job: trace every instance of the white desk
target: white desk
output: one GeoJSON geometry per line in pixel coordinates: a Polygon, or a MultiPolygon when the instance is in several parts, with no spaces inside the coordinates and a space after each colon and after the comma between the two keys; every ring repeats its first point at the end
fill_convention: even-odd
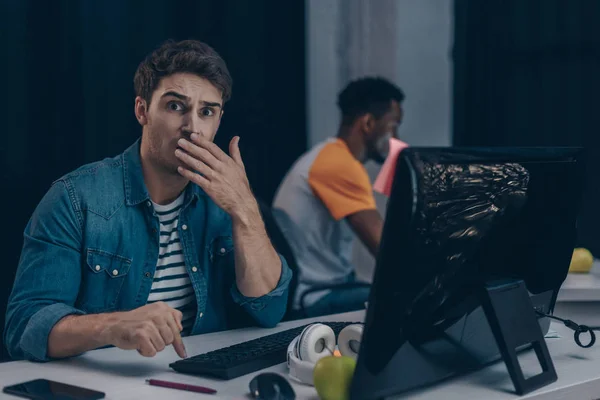
{"type": "Polygon", "coordinates": [[[562,285],[557,300],[561,302],[600,302],[600,260],[595,260],[593,265],[589,273],[570,273],[562,285]]]}
{"type": "MultiPolygon", "coordinates": [[[[168,364],[178,358],[171,347],[151,359],[141,357],[135,352],[112,348],[89,352],[82,356],[67,360],[43,364],[21,361],[0,364],[0,387],[35,378],[44,378],[82,386],[106,392],[108,399],[159,399],[170,398],[185,399],[216,398],[212,396],[147,386],[144,379],[153,378],[203,385],[217,389],[219,398],[236,399],[248,399],[248,383],[255,374],[251,374],[228,381],[221,381],[180,374],[169,369],[168,364]]],[[[552,325],[562,335],[562,339],[547,339],[559,378],[557,382],[534,392],[523,398],[541,400],[576,399],[594,399],[600,397],[600,345],[588,350],[578,348],[572,340],[572,335],[564,326],[552,325]]],[[[458,400],[469,399],[515,399],[514,390],[504,364],[500,362],[487,368],[468,375],[455,378],[422,391],[412,393],[402,398],[458,400]]],[[[194,355],[317,320],[338,321],[357,321],[363,319],[363,311],[285,323],[271,330],[253,328],[189,337],[184,339],[189,354],[194,355]]],[[[316,391],[311,387],[293,383],[298,399],[317,399],[316,391]]],[[[529,352],[520,359],[525,371],[532,366],[535,356],[529,352]]],[[[285,363],[267,369],[286,375],[285,363]]],[[[0,394],[4,398],[14,398],[4,394],[0,394]]]]}
{"type": "Polygon", "coordinates": [[[563,283],[559,292],[554,312],[556,316],[561,316],[575,321],[575,322],[592,326],[600,326],[600,261],[596,259],[590,272],[585,274],[577,273],[569,274],[563,283]]]}

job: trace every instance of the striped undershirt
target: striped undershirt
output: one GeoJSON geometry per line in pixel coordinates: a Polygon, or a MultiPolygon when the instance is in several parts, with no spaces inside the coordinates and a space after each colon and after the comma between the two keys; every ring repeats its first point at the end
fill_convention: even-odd
{"type": "Polygon", "coordinates": [[[183,328],[182,335],[189,335],[194,322],[197,306],[193,288],[186,267],[182,247],[177,229],[180,210],[183,204],[184,194],[168,205],[160,205],[153,202],[154,209],[159,218],[160,226],[159,254],[148,303],[162,301],[174,308],[180,310],[183,314],[182,322],[183,328]]]}

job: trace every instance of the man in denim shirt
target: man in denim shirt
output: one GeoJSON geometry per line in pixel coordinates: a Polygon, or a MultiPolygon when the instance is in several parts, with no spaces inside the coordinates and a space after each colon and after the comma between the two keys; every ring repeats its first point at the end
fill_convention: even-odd
{"type": "Polygon", "coordinates": [[[231,95],[231,79],[224,62],[214,50],[199,41],[168,42],[150,54],[140,65],[135,75],[135,115],[142,127],[142,138],[119,156],[84,166],[55,181],[36,209],[24,232],[24,243],[15,283],[7,308],[5,342],[12,358],[43,361],[76,355],[95,348],[111,345],[124,349],[135,349],[144,356],[152,356],[172,344],[179,357],[186,357],[180,334],[196,334],[228,329],[253,323],[266,327],[276,326],[285,312],[291,272],[269,241],[254,197],[249,187],[236,136],[230,143],[228,156],[213,143],[223,112],[223,105],[231,95]]]}

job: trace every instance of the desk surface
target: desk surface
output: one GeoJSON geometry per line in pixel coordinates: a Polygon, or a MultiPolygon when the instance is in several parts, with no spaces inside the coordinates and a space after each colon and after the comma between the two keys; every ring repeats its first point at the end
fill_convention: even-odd
{"type": "MultiPolygon", "coordinates": [[[[0,364],[0,383],[2,387],[35,378],[44,378],[105,391],[107,399],[157,399],[172,398],[185,399],[216,398],[212,396],[147,386],[144,382],[148,378],[162,379],[207,386],[217,389],[219,398],[238,399],[248,399],[248,384],[254,374],[247,375],[228,381],[222,381],[180,374],[169,369],[168,364],[178,358],[170,347],[151,359],[141,357],[134,351],[125,351],[114,348],[93,351],[72,359],[43,364],[21,361],[0,364]]],[[[591,349],[579,349],[573,341],[571,332],[559,324],[551,326],[563,337],[559,339],[547,339],[559,378],[555,383],[532,393],[524,398],[540,400],[598,398],[600,394],[600,344],[591,349]]],[[[433,387],[402,397],[412,399],[430,399],[441,398],[445,400],[460,399],[515,399],[512,384],[503,363],[496,363],[488,368],[438,384],[433,387]]],[[[184,338],[188,354],[194,355],[318,320],[327,321],[356,321],[364,319],[363,311],[305,320],[286,322],[273,329],[249,328],[184,338]]],[[[293,383],[298,399],[317,399],[316,393],[312,387],[293,383]]],[[[520,358],[524,371],[535,364],[535,355],[529,352],[520,358]]],[[[283,374],[287,373],[285,363],[267,369],[283,374]]],[[[15,398],[4,394],[0,393],[1,398],[15,398]]]]}
{"type": "Polygon", "coordinates": [[[570,273],[561,286],[557,299],[558,302],[596,302],[600,301],[600,260],[595,260],[591,270],[589,273],[570,273]]]}

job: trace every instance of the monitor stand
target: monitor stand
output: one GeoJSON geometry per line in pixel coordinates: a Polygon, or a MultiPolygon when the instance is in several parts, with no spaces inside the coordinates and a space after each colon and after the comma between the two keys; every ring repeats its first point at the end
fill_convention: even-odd
{"type": "Polygon", "coordinates": [[[492,331],[501,354],[518,395],[522,395],[547,385],[557,380],[557,375],[529,295],[524,282],[520,280],[490,282],[486,284],[481,292],[481,299],[482,307],[492,331]],[[517,348],[530,344],[533,348],[541,367],[542,373],[526,379],[517,357],[517,348]]]}

